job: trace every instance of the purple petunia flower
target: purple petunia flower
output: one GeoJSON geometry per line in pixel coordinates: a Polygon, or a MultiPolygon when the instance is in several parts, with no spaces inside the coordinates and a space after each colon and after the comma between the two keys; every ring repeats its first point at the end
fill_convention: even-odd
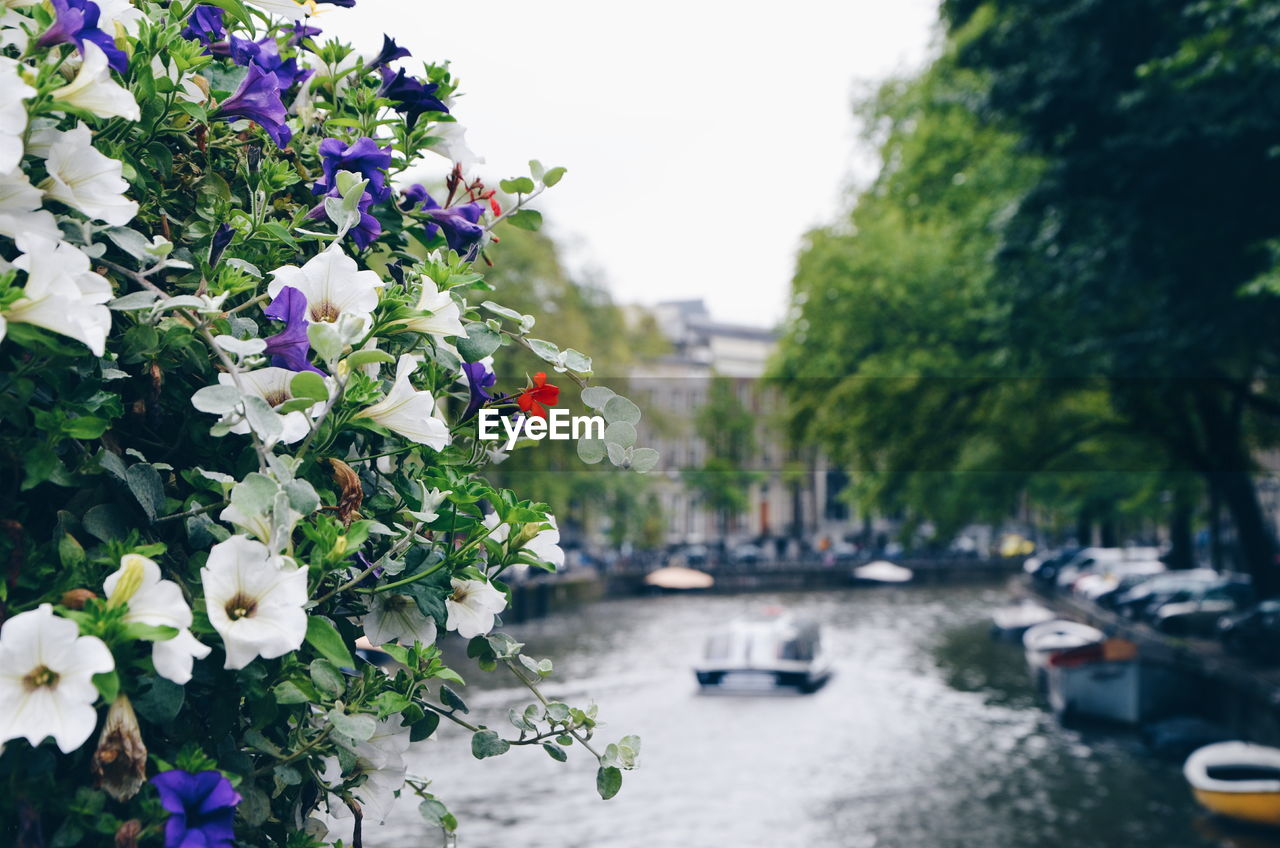
{"type": "Polygon", "coordinates": [[[356,0],[316,0],[317,3],[325,3],[336,6],[346,8],[353,8],[356,4],[356,0]]]}
{"type": "Polygon", "coordinates": [[[438,230],[443,232],[447,245],[461,256],[470,256],[484,235],[484,228],[478,224],[484,212],[483,205],[475,202],[457,205],[446,209],[440,206],[421,185],[415,184],[404,192],[404,196],[416,204],[421,203],[421,208],[433,220],[425,226],[428,237],[434,236],[438,230]]]}
{"type": "Polygon", "coordinates": [[[304,81],[314,72],[309,69],[300,69],[295,58],[281,59],[279,45],[273,37],[268,36],[256,41],[230,36],[229,54],[233,62],[246,67],[253,65],[276,75],[282,92],[291,88],[295,83],[304,81]]]}
{"type": "Polygon", "coordinates": [[[341,139],[331,138],[323,140],[319,146],[322,161],[323,175],[312,188],[314,194],[329,194],[337,188],[336,177],[338,171],[343,170],[358,174],[369,181],[365,191],[377,202],[385,201],[390,195],[390,189],[386,185],[386,170],[391,166],[391,147],[381,148],[372,138],[362,137],[347,146],[341,139]]]}
{"type": "Polygon", "coordinates": [[[481,406],[494,398],[485,390],[494,386],[496,382],[496,374],[482,362],[462,363],[462,369],[465,374],[470,390],[470,397],[468,405],[461,420],[467,420],[477,413],[481,406]]]}
{"type": "Polygon", "coordinates": [[[439,112],[448,113],[449,109],[445,103],[434,95],[439,85],[435,83],[424,83],[417,79],[407,75],[404,69],[395,72],[384,66],[379,69],[384,81],[378,94],[391,100],[396,111],[406,115],[408,128],[412,129],[421,115],[428,112],[439,112]]]}
{"type": "Polygon", "coordinates": [[[285,330],[266,339],[266,352],[271,358],[271,365],[295,371],[311,371],[324,376],[328,376],[308,361],[310,345],[307,333],[309,322],[307,318],[308,303],[305,294],[296,288],[289,286],[284,286],[264,311],[265,317],[285,323],[285,330]]]}
{"type": "Polygon", "coordinates": [[[100,12],[98,5],[92,0],[51,0],[56,15],[55,22],[37,39],[37,45],[44,48],[63,43],[74,43],[83,56],[85,42],[92,42],[103,50],[112,69],[122,73],[128,69],[128,56],[116,46],[114,39],[98,27],[100,12]]]}
{"type": "Polygon", "coordinates": [[[198,41],[205,45],[207,53],[213,43],[225,39],[227,34],[224,22],[224,12],[222,8],[210,5],[198,5],[192,12],[181,34],[186,39],[198,41]]]}
{"type": "Polygon", "coordinates": [[[408,49],[398,46],[394,40],[389,36],[384,33],[384,40],[383,45],[379,53],[373,60],[370,65],[371,68],[380,68],[397,59],[410,57],[412,54],[408,49]]]}
{"type": "Polygon", "coordinates": [[[177,769],[163,772],[150,780],[159,793],[162,805],[170,814],[165,827],[164,848],[234,848],[234,822],[235,810],[242,798],[222,774],[216,771],[193,773],[177,769]]]}
{"type": "Polygon", "coordinates": [[[212,237],[209,255],[209,265],[212,267],[217,265],[222,255],[233,239],[235,231],[231,225],[223,223],[215,231],[212,237]]]}
{"type": "Polygon", "coordinates": [[[235,93],[221,104],[213,116],[228,120],[245,119],[258,123],[272,138],[279,148],[285,149],[292,137],[292,132],[286,124],[286,110],[281,99],[280,83],[276,75],[251,64],[246,76],[235,93]]]}
{"type": "MultiPolygon", "coordinates": [[[[368,211],[374,200],[367,190],[362,195],[357,207],[360,217],[359,221],[347,233],[358,248],[365,249],[377,239],[382,233],[381,222],[368,211]]],[[[327,216],[323,201],[310,210],[307,217],[313,220],[325,220],[327,216]]],[[[325,197],[342,197],[335,188],[325,197]]]]}
{"type": "Polygon", "coordinates": [[[302,47],[302,42],[307,39],[320,35],[324,31],[317,27],[309,26],[305,21],[295,21],[290,29],[290,34],[287,42],[292,46],[302,47]]]}

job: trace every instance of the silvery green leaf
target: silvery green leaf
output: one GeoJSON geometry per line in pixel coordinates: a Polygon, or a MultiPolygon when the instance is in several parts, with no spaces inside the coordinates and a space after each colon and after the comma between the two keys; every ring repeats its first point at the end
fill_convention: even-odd
{"type": "Polygon", "coordinates": [[[254,336],[258,336],[258,325],[250,318],[238,315],[227,316],[234,335],[254,336]]]}
{"type": "Polygon", "coordinates": [[[349,210],[345,208],[343,199],[339,197],[325,197],[324,202],[325,213],[338,229],[340,234],[344,234],[359,222],[359,211],[349,210]]]}
{"type": "Polygon", "coordinates": [[[125,295],[108,303],[110,309],[118,311],[132,311],[150,308],[160,298],[156,293],[148,291],[139,291],[125,295]]]}
{"type": "Polygon", "coordinates": [[[215,342],[223,349],[240,357],[252,356],[263,352],[266,348],[266,340],[258,338],[240,339],[224,334],[215,337],[215,342]]]}
{"type": "Polygon", "coordinates": [[[625,421],[616,421],[607,425],[604,435],[605,442],[609,444],[616,444],[624,448],[633,446],[637,438],[637,432],[635,426],[625,421]]]}
{"type": "Polygon", "coordinates": [[[230,434],[232,426],[235,425],[231,422],[227,422],[219,421],[212,425],[210,429],[210,435],[216,438],[220,438],[230,434]]]}
{"type": "Polygon", "coordinates": [[[234,411],[239,404],[241,399],[240,391],[234,386],[218,384],[201,388],[192,395],[192,404],[197,410],[212,414],[224,415],[234,411]]]}
{"type": "Polygon", "coordinates": [[[553,343],[538,339],[526,339],[530,347],[535,354],[544,360],[553,363],[557,361],[560,353],[559,348],[553,343]]]}
{"type": "Polygon", "coordinates": [[[655,468],[659,462],[660,456],[659,452],[651,448],[639,448],[634,451],[631,462],[631,466],[633,470],[639,473],[647,473],[655,468]]]}
{"type": "Polygon", "coordinates": [[[525,316],[518,312],[490,301],[485,301],[480,305],[489,311],[508,319],[516,322],[520,322],[524,320],[525,316]]]}
{"type": "Polygon", "coordinates": [[[336,361],[340,356],[344,347],[342,337],[338,330],[333,324],[326,322],[313,322],[307,328],[307,335],[312,347],[325,362],[330,364],[336,361]]]}
{"type": "Polygon", "coordinates": [[[627,465],[629,449],[617,444],[609,443],[607,447],[608,458],[613,465],[621,467],[627,465]]]}
{"type": "Polygon", "coordinates": [[[252,472],[242,481],[236,484],[231,492],[230,502],[248,516],[263,515],[270,509],[279,490],[278,484],[269,477],[258,472],[252,472]]]}
{"type": "Polygon", "coordinates": [[[223,259],[224,263],[243,272],[255,278],[261,279],[264,275],[257,266],[242,259],[236,258],[223,259]]]}
{"type": "Polygon", "coordinates": [[[160,267],[168,269],[190,270],[194,267],[191,263],[184,260],[176,259],[166,259],[160,267]]]}
{"type": "Polygon", "coordinates": [[[152,244],[143,233],[124,227],[108,227],[101,231],[122,250],[137,259],[144,259],[151,255],[152,244]]]}
{"type": "Polygon", "coordinates": [[[127,372],[112,368],[102,368],[102,378],[106,381],[121,379],[129,376],[127,372]]]}
{"type": "Polygon", "coordinates": [[[255,395],[245,396],[243,401],[246,418],[250,426],[264,442],[271,444],[278,440],[283,432],[283,422],[280,416],[274,412],[266,400],[255,395]]]}
{"type": "Polygon", "coordinates": [[[593,409],[601,410],[611,398],[615,397],[616,393],[612,390],[603,386],[592,386],[583,390],[581,394],[581,398],[584,404],[593,409]]]}
{"type": "Polygon", "coordinates": [[[377,723],[371,715],[349,715],[339,709],[335,708],[326,714],[335,731],[358,742],[370,739],[377,730],[377,723]]]}
{"type": "Polygon", "coordinates": [[[606,420],[610,422],[620,421],[632,424],[638,423],[641,418],[641,412],[638,406],[628,399],[621,396],[615,396],[607,401],[602,411],[606,420]]]}
{"type": "Polygon", "coordinates": [[[298,479],[290,482],[285,488],[288,495],[289,505],[295,510],[304,515],[308,515],[320,507],[320,499],[314,487],[306,480],[298,479]]]}
{"type": "Polygon", "coordinates": [[[592,371],[592,362],[591,358],[582,353],[571,348],[563,350],[563,360],[565,365],[570,369],[583,375],[589,375],[592,371]]]}
{"type": "Polygon", "coordinates": [[[596,464],[602,461],[606,455],[606,449],[605,444],[602,440],[596,439],[579,439],[576,444],[577,454],[581,461],[588,464],[596,464]]]}
{"type": "Polygon", "coordinates": [[[160,235],[155,235],[146,250],[147,254],[157,259],[162,259],[168,256],[174,250],[174,245],[172,242],[160,235]]]}

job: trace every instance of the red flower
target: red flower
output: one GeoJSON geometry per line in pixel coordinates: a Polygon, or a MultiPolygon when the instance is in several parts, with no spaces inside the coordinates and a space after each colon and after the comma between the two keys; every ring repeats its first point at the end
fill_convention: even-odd
{"type": "Polygon", "coordinates": [[[521,410],[536,417],[547,418],[547,406],[553,406],[557,403],[560,389],[556,386],[547,384],[547,377],[545,372],[539,372],[533,376],[533,385],[523,390],[517,398],[517,404],[521,410]]]}

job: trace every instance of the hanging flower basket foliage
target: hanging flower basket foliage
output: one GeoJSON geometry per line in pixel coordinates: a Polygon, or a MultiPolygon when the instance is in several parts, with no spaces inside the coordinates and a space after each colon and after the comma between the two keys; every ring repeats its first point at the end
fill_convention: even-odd
{"type": "MultiPolygon", "coordinates": [[[[516,566],[554,570],[564,562],[556,520],[543,503],[486,482],[484,468],[499,455],[476,436],[479,410],[543,417],[559,396],[546,374],[506,386],[492,368],[510,348],[532,351],[616,417],[635,406],[590,383],[591,359],[530,335],[537,319],[490,302],[483,276],[499,221],[534,229],[542,219],[528,204],[565,174],[541,165],[492,189],[474,176],[455,111],[457,83],[446,64],[421,63],[388,37],[377,55],[361,54],[323,31],[315,0],[8,0],[0,8],[0,542],[0,844],[31,846],[316,846],[360,844],[400,801],[420,808],[425,828],[454,830],[446,787],[413,772],[412,748],[447,727],[470,735],[476,758],[533,746],[562,761],[570,748],[597,760],[597,791],[610,798],[639,753],[635,736],[607,746],[595,738],[597,710],[548,701],[537,688],[552,666],[496,630],[511,594],[503,579],[516,566]],[[473,724],[460,695],[464,673],[506,673],[531,693],[502,729],[473,724]],[[425,187],[410,178],[422,159],[454,163],[444,185],[425,187]],[[466,639],[467,670],[446,666],[437,641],[466,639]]],[[[657,456],[627,441],[582,448],[583,459],[646,471],[657,456]]]]}

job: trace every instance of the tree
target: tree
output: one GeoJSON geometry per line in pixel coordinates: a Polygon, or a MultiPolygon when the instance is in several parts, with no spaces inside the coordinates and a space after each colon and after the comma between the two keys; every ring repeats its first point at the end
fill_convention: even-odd
{"type": "Polygon", "coordinates": [[[684,471],[684,478],[689,487],[701,495],[707,505],[717,515],[721,539],[726,538],[733,519],[747,510],[750,487],[758,478],[758,474],[748,469],[756,448],[756,418],[738,396],[739,383],[728,377],[713,375],[709,381],[706,402],[696,413],[694,430],[707,447],[706,458],[701,467],[684,471]]]}

